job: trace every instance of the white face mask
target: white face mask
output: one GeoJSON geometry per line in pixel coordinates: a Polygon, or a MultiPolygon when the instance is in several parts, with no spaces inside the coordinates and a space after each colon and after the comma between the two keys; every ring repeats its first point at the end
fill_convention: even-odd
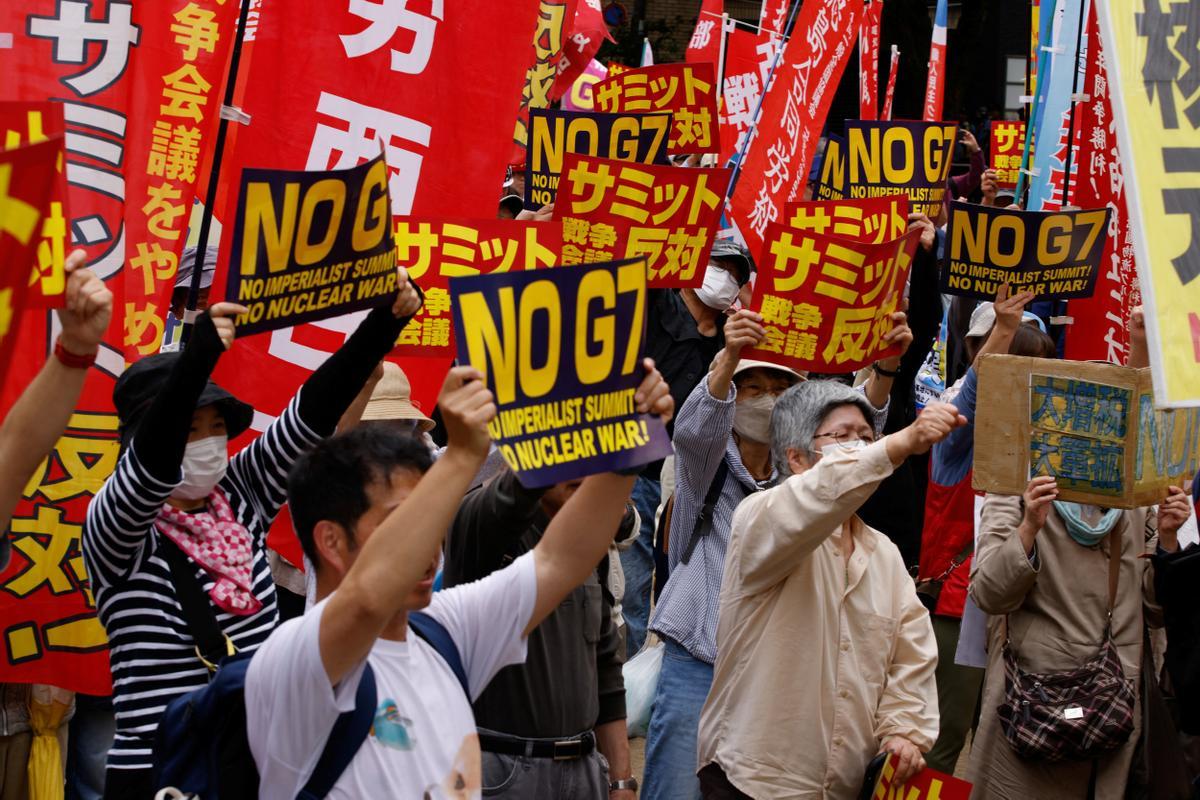
{"type": "Polygon", "coordinates": [[[820,451],[823,456],[831,455],[843,452],[856,452],[865,449],[870,443],[862,439],[853,439],[833,443],[823,446],[820,451]]]}
{"type": "Polygon", "coordinates": [[[722,312],[728,309],[738,298],[740,288],[736,279],[728,271],[715,266],[709,266],[705,274],[703,285],[695,290],[697,296],[706,306],[722,312]]]}
{"type": "Polygon", "coordinates": [[[758,443],[766,444],[770,442],[770,422],[773,409],[777,398],[770,394],[764,394],[759,396],[737,401],[733,425],[733,430],[740,436],[758,443]]]}
{"type": "Polygon", "coordinates": [[[206,498],[215,488],[225,475],[228,467],[227,436],[219,435],[198,440],[187,444],[182,462],[183,481],[172,493],[172,497],[185,500],[200,500],[206,498]]]}

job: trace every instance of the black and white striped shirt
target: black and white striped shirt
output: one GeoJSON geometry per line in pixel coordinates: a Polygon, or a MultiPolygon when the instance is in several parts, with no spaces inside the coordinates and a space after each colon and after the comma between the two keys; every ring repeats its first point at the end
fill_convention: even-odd
{"type": "MultiPolygon", "coordinates": [[[[90,504],[81,542],[99,617],[109,637],[117,731],[107,766],[114,769],[149,769],[152,765],[152,744],[160,716],[170,700],[207,685],[208,671],[199,661],[172,584],[169,566],[158,551],[162,543],[153,523],[175,486],[155,479],[138,460],[133,443],[123,455],[114,472],[90,504]]],[[[298,394],[265,433],[231,459],[227,474],[219,485],[238,521],[249,531],[253,544],[252,591],[263,604],[259,612],[250,616],[233,616],[214,608],[219,625],[240,651],[252,651],[262,644],[277,624],[276,597],[265,549],[265,536],[286,498],[286,477],[297,456],[321,439],[300,417],[298,394]]],[[[197,565],[194,573],[206,593],[213,587],[212,578],[197,565]]]]}

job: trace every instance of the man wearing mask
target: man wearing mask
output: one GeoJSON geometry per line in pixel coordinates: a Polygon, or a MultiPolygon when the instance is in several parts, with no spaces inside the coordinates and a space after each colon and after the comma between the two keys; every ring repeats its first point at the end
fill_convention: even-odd
{"type": "Polygon", "coordinates": [[[266,557],[265,536],[285,499],[286,474],[302,452],[329,435],[421,303],[417,291],[400,268],[393,303],[372,310],[345,344],[311,375],[292,402],[260,437],[230,460],[226,443],[249,428],[254,410],[208,379],[223,352],[234,343],[234,318],[247,309],[229,302],[217,303],[199,316],[184,351],[147,357],[128,368],[114,387],[114,404],[119,416],[122,452],[114,472],[90,504],[82,536],[83,552],[100,616],[110,640],[117,728],[106,775],[105,797],[138,800],[153,796],[151,748],[161,713],[171,700],[207,684],[213,666],[228,653],[258,649],[278,622],[276,593],[266,557]],[[226,639],[224,652],[200,652],[193,627],[207,624],[180,611],[185,591],[208,601],[205,608],[226,639]]]}
{"type": "MultiPolygon", "coordinates": [[[[712,681],[716,650],[718,603],[733,514],[743,499],[774,484],[776,477],[770,451],[772,413],[777,397],[805,377],[791,369],[760,361],[742,360],[742,349],[759,344],[765,337],[761,314],[741,309],[730,317],[724,328],[725,345],[704,382],[697,386],[680,409],[674,431],[676,485],[668,539],[670,575],[649,626],[666,644],[647,740],[643,799],[700,797],[696,774],[698,720],[712,681]]],[[[883,403],[874,420],[878,430],[887,418],[887,386],[874,376],[859,389],[874,403],[883,403]]],[[[903,346],[912,338],[901,312],[887,339],[903,346]]]]}
{"type": "MultiPolygon", "coordinates": [[[[655,290],[650,292],[647,312],[646,355],[654,360],[670,389],[677,408],[681,406],[704,376],[712,360],[724,345],[723,330],[727,313],[738,299],[740,288],[748,284],[754,269],[747,251],[728,238],[714,242],[702,287],[676,290],[655,290]]],[[[641,519],[641,530],[630,547],[620,555],[625,579],[623,612],[627,627],[627,652],[630,657],[641,648],[645,638],[650,608],[651,586],[655,566],[654,529],[655,513],[662,500],[660,478],[662,461],[646,467],[634,486],[633,498],[641,519]]]]}

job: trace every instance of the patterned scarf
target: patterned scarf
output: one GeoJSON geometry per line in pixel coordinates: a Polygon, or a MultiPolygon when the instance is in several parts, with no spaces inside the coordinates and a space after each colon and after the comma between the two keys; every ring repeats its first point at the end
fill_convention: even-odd
{"type": "Polygon", "coordinates": [[[191,514],[164,504],[155,523],[156,529],[176,544],[193,561],[201,566],[215,581],[208,595],[217,607],[233,615],[250,616],[262,609],[262,602],[252,593],[252,574],[253,552],[250,534],[234,517],[228,502],[218,489],[207,497],[208,510],[191,514]]]}
{"type": "Polygon", "coordinates": [[[1103,513],[1095,526],[1089,525],[1083,518],[1080,504],[1063,501],[1053,501],[1056,510],[1065,523],[1069,534],[1078,544],[1087,547],[1093,547],[1099,544],[1112,529],[1122,513],[1121,509],[1109,509],[1103,513]]]}

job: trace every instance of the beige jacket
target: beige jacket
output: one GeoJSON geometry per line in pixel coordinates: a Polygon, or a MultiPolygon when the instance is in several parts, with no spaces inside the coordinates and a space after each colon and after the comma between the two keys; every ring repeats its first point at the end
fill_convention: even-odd
{"type": "MultiPolygon", "coordinates": [[[[1008,614],[1012,643],[1022,668],[1036,672],[1073,671],[1095,656],[1103,640],[1108,592],[1108,550],[1105,544],[1089,549],[1071,539],[1061,518],[1053,508],[1036,540],[1037,564],[1031,563],[1017,533],[1023,514],[1019,497],[988,494],[984,505],[969,593],[982,610],[990,613],[988,663],[977,732],[972,745],[968,778],[974,785],[972,799],[1086,797],[1092,762],[1029,762],[1016,756],[1004,736],[996,711],[1004,697],[1005,685],[1003,615],[1008,614]]],[[[1144,612],[1155,625],[1162,612],[1154,603],[1150,561],[1140,557],[1156,548],[1155,517],[1149,508],[1125,511],[1113,530],[1123,541],[1117,597],[1113,615],[1113,633],[1127,678],[1137,681],[1140,674],[1144,612]]],[[[1135,715],[1136,728],[1128,743],[1099,761],[1096,800],[1123,799],[1130,764],[1140,732],[1140,706],[1135,715]]]]}
{"type": "Polygon", "coordinates": [[[699,766],[717,761],[735,787],[756,798],[853,798],[858,794],[866,766],[887,736],[902,735],[927,751],[936,739],[939,719],[935,681],[936,644],[927,612],[920,603],[896,546],[852,515],[893,468],[882,441],[860,451],[823,457],[812,469],[746,499],[735,513],[722,586],[713,683],[699,725],[699,766]],[[841,524],[849,519],[853,528],[854,554],[846,564],[841,524]]]}

